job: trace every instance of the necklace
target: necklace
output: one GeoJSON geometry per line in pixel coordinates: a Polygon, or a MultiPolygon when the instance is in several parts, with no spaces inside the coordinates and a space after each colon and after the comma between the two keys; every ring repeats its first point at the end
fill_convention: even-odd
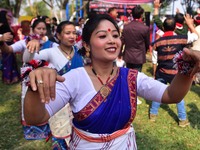
{"type": "Polygon", "coordinates": [[[90,65],[92,70],[92,71],[97,78],[100,82],[103,86],[104,85],[107,84],[110,78],[113,73],[114,69],[114,66],[112,69],[110,74],[107,79],[105,84],[103,82],[99,75],[98,75],[92,66],[93,65],[90,65]]]}
{"type": "Polygon", "coordinates": [[[69,54],[65,51],[61,49],[61,47],[59,48],[67,55],[67,59],[71,60],[72,56],[71,58],[72,51],[73,53],[73,48],[71,48],[71,50],[69,54]]]}
{"type": "Polygon", "coordinates": [[[104,100],[105,103],[106,99],[106,98],[109,94],[111,90],[110,89],[106,84],[107,84],[114,71],[114,67],[113,67],[111,72],[107,79],[105,85],[103,82],[99,75],[98,75],[92,66],[91,64],[90,66],[92,70],[92,71],[97,78],[103,86],[102,87],[100,90],[100,93],[104,100]]]}

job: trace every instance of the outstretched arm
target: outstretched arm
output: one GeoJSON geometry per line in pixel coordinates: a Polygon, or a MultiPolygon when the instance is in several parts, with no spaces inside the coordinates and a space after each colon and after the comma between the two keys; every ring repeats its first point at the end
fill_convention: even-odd
{"type": "Polygon", "coordinates": [[[28,62],[34,58],[34,54],[36,53],[30,53],[28,49],[26,48],[23,54],[23,62],[27,63],[28,62]]]}
{"type": "Polygon", "coordinates": [[[45,108],[45,103],[47,103],[51,100],[54,100],[55,98],[55,87],[56,81],[64,82],[64,78],[58,75],[54,69],[46,68],[47,67],[42,67],[32,71],[29,75],[30,79],[30,84],[32,89],[31,91],[30,87],[26,94],[24,104],[24,110],[25,120],[28,124],[35,125],[40,124],[46,122],[49,118],[50,117],[46,109],[45,108]]]}
{"type": "Polygon", "coordinates": [[[33,39],[29,41],[28,42],[26,46],[26,48],[23,55],[23,62],[28,62],[34,58],[34,54],[37,53],[39,53],[41,47],[41,43],[42,44],[47,41],[48,41],[48,37],[47,36],[43,36],[41,40],[35,39],[33,39]]]}
{"type": "Polygon", "coordinates": [[[40,42],[38,40],[32,39],[34,40],[29,41],[26,46],[26,48],[23,54],[23,62],[28,62],[34,58],[34,54],[37,52],[39,52],[40,48],[40,42]]]}

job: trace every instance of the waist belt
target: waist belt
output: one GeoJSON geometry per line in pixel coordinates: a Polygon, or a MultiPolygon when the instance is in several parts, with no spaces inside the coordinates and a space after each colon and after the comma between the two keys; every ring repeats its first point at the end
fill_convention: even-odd
{"type": "Polygon", "coordinates": [[[114,133],[107,135],[101,135],[103,136],[99,135],[102,137],[92,137],[85,134],[75,127],[73,125],[73,131],[81,138],[85,140],[90,142],[94,142],[99,143],[108,142],[126,133],[130,128],[130,126],[127,127],[127,128],[116,131],[114,133]]]}

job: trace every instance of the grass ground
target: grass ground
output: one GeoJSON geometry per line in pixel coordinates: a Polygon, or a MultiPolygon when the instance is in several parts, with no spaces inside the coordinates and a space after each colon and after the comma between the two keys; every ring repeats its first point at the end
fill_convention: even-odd
{"type": "MultiPolygon", "coordinates": [[[[167,105],[162,105],[159,111],[159,115],[157,120],[153,123],[148,120],[148,113],[150,102],[143,99],[141,99],[143,103],[140,105],[138,105],[136,118],[133,123],[136,132],[137,144],[139,150],[200,150],[200,86],[192,86],[190,90],[185,98],[185,104],[187,112],[188,118],[191,124],[190,126],[185,128],[181,128],[178,126],[178,122],[176,106],[175,104],[167,105]]],[[[20,84],[8,85],[3,85],[0,79],[0,150],[50,150],[50,142],[46,143],[43,141],[28,141],[23,138],[22,128],[20,122],[20,91],[21,89],[20,84]]],[[[147,62],[144,67],[142,71],[151,76],[152,69],[151,68],[151,63],[147,62]]],[[[0,74],[1,77],[1,71],[0,74]]]]}

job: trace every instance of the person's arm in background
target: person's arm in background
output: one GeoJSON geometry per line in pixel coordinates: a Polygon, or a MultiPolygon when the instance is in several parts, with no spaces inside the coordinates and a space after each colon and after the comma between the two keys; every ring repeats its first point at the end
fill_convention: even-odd
{"type": "Polygon", "coordinates": [[[34,54],[36,53],[40,53],[39,52],[41,46],[41,42],[40,41],[42,41],[42,43],[46,42],[48,41],[48,37],[46,36],[45,36],[41,39],[43,40],[38,41],[40,40],[33,39],[31,40],[27,43],[26,48],[23,55],[23,62],[28,62],[34,58],[34,54]]]}
{"type": "MultiPolygon", "coordinates": [[[[179,35],[187,35],[188,31],[188,27],[185,21],[184,21],[182,29],[175,29],[175,33],[179,35]]],[[[180,12],[180,11],[177,7],[176,9],[176,14],[179,14],[180,12]]]]}
{"type": "Polygon", "coordinates": [[[187,43],[191,43],[195,41],[199,38],[197,31],[195,30],[194,21],[189,14],[187,14],[184,16],[185,20],[185,21],[187,25],[190,30],[190,32],[188,32],[188,39],[187,43]]]}
{"type": "Polygon", "coordinates": [[[6,42],[12,41],[13,37],[13,35],[9,32],[5,33],[0,36],[0,49],[4,52],[8,53],[12,53],[13,51],[12,47],[6,44],[6,42]]]}
{"type": "Polygon", "coordinates": [[[160,0],[154,0],[154,11],[153,18],[154,22],[159,29],[163,30],[163,23],[160,18],[159,13],[160,8],[161,4],[160,5],[160,0]]]}

